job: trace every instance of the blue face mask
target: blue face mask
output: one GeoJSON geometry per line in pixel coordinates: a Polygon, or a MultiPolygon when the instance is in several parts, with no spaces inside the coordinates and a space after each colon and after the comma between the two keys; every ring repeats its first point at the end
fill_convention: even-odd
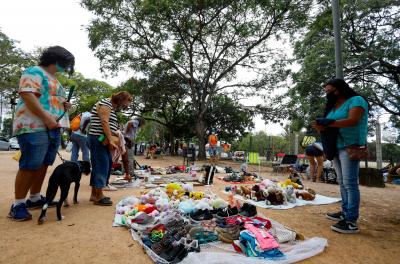
{"type": "Polygon", "coordinates": [[[55,64],[57,71],[61,73],[65,72],[65,68],[64,68],[57,64],[55,64]]]}

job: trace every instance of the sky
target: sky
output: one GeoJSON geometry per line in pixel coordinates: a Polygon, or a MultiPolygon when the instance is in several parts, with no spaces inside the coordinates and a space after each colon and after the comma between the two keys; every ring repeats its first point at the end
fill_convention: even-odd
{"type": "MultiPolygon", "coordinates": [[[[94,56],[94,52],[88,47],[88,37],[85,28],[93,17],[92,14],[80,6],[80,1],[74,0],[6,0],[0,0],[0,30],[10,38],[19,42],[17,46],[23,50],[30,52],[35,50],[39,47],[45,47],[55,45],[59,45],[64,47],[74,54],[76,61],[75,69],[80,72],[87,78],[92,78],[105,81],[114,86],[131,77],[125,72],[120,72],[113,76],[106,76],[100,72],[100,61],[94,56]]],[[[277,135],[284,132],[280,125],[270,124],[266,125],[259,115],[254,118],[255,127],[252,131],[267,131],[267,133],[277,135]]]]}

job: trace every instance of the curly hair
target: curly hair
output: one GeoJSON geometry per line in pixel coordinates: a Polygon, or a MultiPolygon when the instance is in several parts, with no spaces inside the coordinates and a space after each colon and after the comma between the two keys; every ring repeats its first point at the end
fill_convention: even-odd
{"type": "Polygon", "coordinates": [[[46,67],[53,64],[57,64],[65,69],[70,74],[74,73],[75,58],[71,52],[70,52],[66,49],[60,46],[53,46],[44,50],[39,59],[39,66],[43,66],[46,67]]]}

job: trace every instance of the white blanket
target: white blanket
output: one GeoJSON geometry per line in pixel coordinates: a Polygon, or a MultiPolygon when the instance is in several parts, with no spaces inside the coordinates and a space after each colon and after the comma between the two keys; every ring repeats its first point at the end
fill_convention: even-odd
{"type": "MultiPolygon", "coordinates": [[[[321,205],[332,204],[341,201],[341,198],[337,198],[324,196],[322,195],[316,194],[315,200],[311,201],[307,201],[300,199],[296,199],[296,203],[289,203],[281,205],[267,205],[265,201],[261,201],[257,202],[250,199],[247,199],[242,196],[238,195],[235,195],[234,198],[240,200],[244,201],[248,203],[262,208],[271,209],[276,209],[281,210],[290,209],[298,206],[313,205],[321,205]]],[[[226,192],[225,192],[225,194],[230,194],[226,192]]]]}

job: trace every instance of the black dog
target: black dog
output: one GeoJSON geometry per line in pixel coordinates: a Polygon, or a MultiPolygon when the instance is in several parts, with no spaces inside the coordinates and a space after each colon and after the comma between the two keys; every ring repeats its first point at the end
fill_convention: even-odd
{"type": "Polygon", "coordinates": [[[48,206],[54,199],[58,189],[60,186],[61,192],[60,199],[57,204],[57,218],[59,221],[62,220],[61,209],[62,204],[66,199],[68,195],[71,183],[74,182],[75,184],[74,195],[73,200],[74,204],[78,204],[77,195],[80,186],[80,182],[82,174],[83,173],[87,175],[91,172],[90,162],[86,161],[82,161],[74,162],[67,161],[62,164],[56,167],[49,179],[48,187],[46,193],[46,203],[43,205],[41,214],[38,220],[38,224],[42,224],[46,218],[46,213],[48,206]]]}

